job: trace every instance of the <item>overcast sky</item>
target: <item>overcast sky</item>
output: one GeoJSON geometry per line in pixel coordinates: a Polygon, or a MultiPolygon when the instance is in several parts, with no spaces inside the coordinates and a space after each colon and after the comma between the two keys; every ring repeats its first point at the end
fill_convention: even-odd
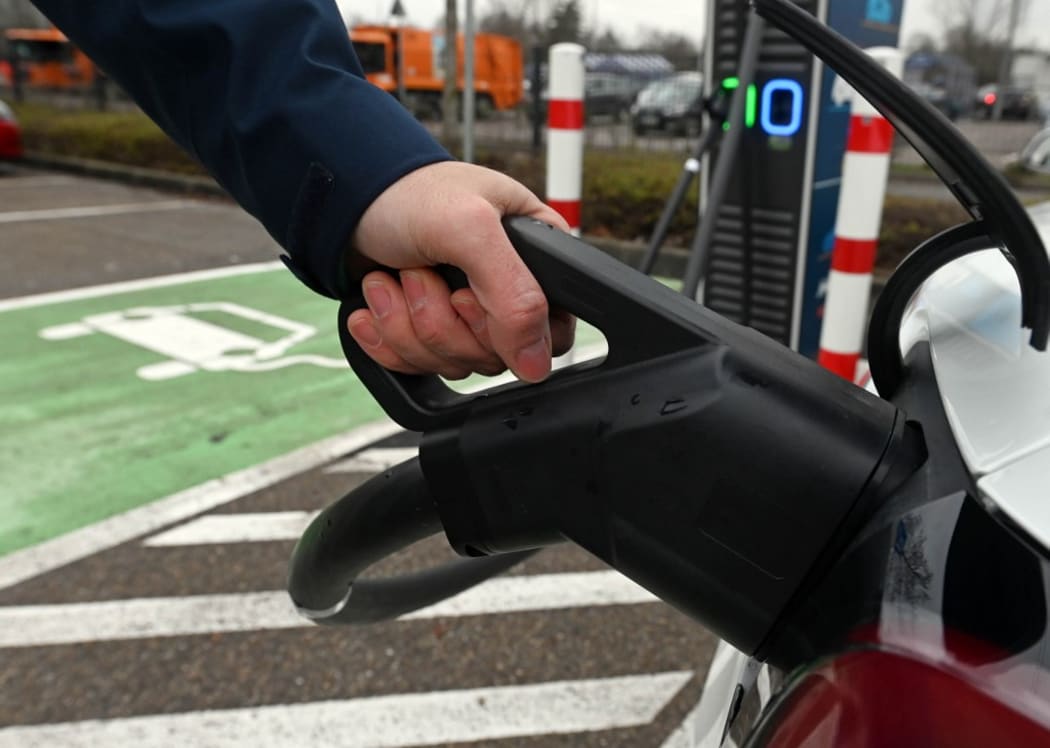
{"type": "MultiPolygon", "coordinates": [[[[609,26],[628,42],[634,42],[643,28],[653,28],[684,33],[699,41],[704,34],[706,0],[580,0],[588,27],[594,27],[596,17],[601,28],[609,26]]],[[[915,31],[939,35],[943,28],[939,18],[942,0],[906,0],[901,33],[905,42],[915,31]]],[[[1030,9],[1017,39],[1020,43],[1050,50],[1050,2],[1046,0],[1031,0],[1030,9]]],[[[359,16],[370,22],[385,22],[394,0],[337,0],[345,17],[359,16]]],[[[412,26],[432,27],[444,14],[444,0],[401,0],[412,26]]],[[[475,13],[481,17],[490,5],[491,0],[475,0],[475,13]]],[[[553,0],[533,0],[548,9],[553,0]]],[[[460,18],[465,11],[465,0],[459,0],[460,18]]]]}

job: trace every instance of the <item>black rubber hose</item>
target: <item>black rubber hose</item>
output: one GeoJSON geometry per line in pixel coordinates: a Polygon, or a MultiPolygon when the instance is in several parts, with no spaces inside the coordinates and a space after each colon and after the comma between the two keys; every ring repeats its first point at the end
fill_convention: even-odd
{"type": "Polygon", "coordinates": [[[358,579],[359,575],[371,565],[443,529],[417,457],[365,482],[322,512],[305,531],[293,552],[287,589],[299,613],[320,624],[367,623],[388,620],[448,598],[515,565],[536,552],[533,550],[453,561],[430,570],[388,578],[358,579]]]}
{"type": "MultiPolygon", "coordinates": [[[[868,327],[867,350],[872,380],[880,397],[891,400],[904,378],[904,365],[900,344],[900,329],[909,303],[925,282],[938,270],[953,261],[974,252],[996,248],[997,243],[989,234],[983,222],[972,222],[948,229],[926,240],[900,263],[880,294],[872,312],[868,327]]],[[[1011,255],[1004,253],[1008,261],[1015,262],[1011,255]]]]}

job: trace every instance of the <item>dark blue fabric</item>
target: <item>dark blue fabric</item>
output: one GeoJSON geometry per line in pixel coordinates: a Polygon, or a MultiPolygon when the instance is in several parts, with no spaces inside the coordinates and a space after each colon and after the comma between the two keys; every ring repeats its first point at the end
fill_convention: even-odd
{"type": "Polygon", "coordinates": [[[341,268],[349,237],[365,209],[388,185],[415,168],[450,157],[393,97],[368,83],[354,54],[345,25],[331,0],[37,0],[36,5],[126,91],[174,140],[196,157],[243,207],[262,222],[271,235],[291,254],[293,271],[315,290],[336,297],[342,296],[341,268]]]}

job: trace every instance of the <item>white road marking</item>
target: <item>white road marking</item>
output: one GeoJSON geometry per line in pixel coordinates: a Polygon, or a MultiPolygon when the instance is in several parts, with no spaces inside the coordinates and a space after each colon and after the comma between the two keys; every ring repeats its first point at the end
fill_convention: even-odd
{"type": "Polygon", "coordinates": [[[437,692],[376,696],[349,700],[195,712],[0,729],[0,746],[15,748],[95,746],[150,748],[184,745],[213,748],[251,745],[257,748],[395,748],[616,729],[649,724],[693,676],[687,671],[437,692]]]}
{"type": "Polygon", "coordinates": [[[198,371],[234,371],[245,373],[269,371],[295,365],[311,365],[326,368],[348,369],[345,359],[306,354],[288,355],[288,351],[316,334],[316,327],[229,301],[213,301],[167,306],[137,306],[123,310],[87,315],[77,322],[49,326],[39,331],[39,336],[46,340],[61,341],[95,333],[109,335],[130,344],[173,359],[141,366],[137,371],[138,377],[150,381],[167,379],[198,371]],[[264,340],[225,326],[230,318],[250,321],[283,333],[278,339],[264,340]],[[200,318],[201,313],[218,314],[218,321],[200,318]]]}
{"type": "MultiPolygon", "coordinates": [[[[122,640],[229,632],[309,627],[314,625],[297,614],[285,590],[263,592],[148,598],[65,604],[0,607],[0,648],[61,645],[82,642],[122,640]]],[[[502,577],[489,580],[452,598],[403,616],[401,620],[498,614],[595,606],[644,604],[658,601],[651,593],[615,571],[600,571],[502,577]]]]}
{"type": "Polygon", "coordinates": [[[365,450],[343,461],[334,463],[325,469],[324,473],[379,473],[414,457],[418,454],[418,447],[396,447],[394,448],[376,448],[365,450]]]}
{"type": "Polygon", "coordinates": [[[191,200],[168,200],[136,203],[28,210],[0,212],[0,224],[23,222],[44,221],[155,212],[162,212],[195,208],[213,208],[214,204],[191,200]]]}
{"type": "Polygon", "coordinates": [[[716,746],[702,745],[698,742],[696,724],[699,717],[699,702],[689,713],[683,721],[660,746],[660,748],[720,748],[716,746]]]}
{"type": "Polygon", "coordinates": [[[284,511],[278,512],[207,515],[146,539],[142,545],[156,547],[297,540],[317,513],[304,511],[284,511]]]}
{"type": "Polygon", "coordinates": [[[14,585],[119,544],[160,529],[321,465],[399,432],[401,428],[389,420],[381,420],[275,458],[260,464],[202,484],[67,534],[0,558],[0,589],[14,585]]]}
{"type": "Polygon", "coordinates": [[[0,300],[0,312],[4,312],[48,305],[95,298],[208,280],[280,270],[285,270],[282,262],[276,260],[267,262],[243,264],[112,283],[0,300]]]}

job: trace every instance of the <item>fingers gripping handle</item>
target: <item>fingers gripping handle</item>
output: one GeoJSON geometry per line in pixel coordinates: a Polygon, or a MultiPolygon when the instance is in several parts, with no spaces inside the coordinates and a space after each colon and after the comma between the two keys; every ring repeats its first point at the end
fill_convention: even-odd
{"type": "MultiPolygon", "coordinates": [[[[709,342],[688,320],[695,307],[687,300],[591,246],[534,218],[516,217],[503,220],[511,242],[544,291],[551,305],[565,310],[596,326],[606,336],[610,351],[601,368],[616,368],[694,347],[709,342]]],[[[437,376],[412,376],[389,371],[372,360],[349,334],[346,322],[352,312],[366,305],[362,295],[342,303],[339,312],[339,332],[345,356],[360,379],[392,419],[408,430],[423,431],[461,424],[475,399],[492,395],[493,390],[467,396],[453,391],[437,376]]],[[[555,373],[556,377],[585,376],[585,372],[573,369],[555,373]]]]}

